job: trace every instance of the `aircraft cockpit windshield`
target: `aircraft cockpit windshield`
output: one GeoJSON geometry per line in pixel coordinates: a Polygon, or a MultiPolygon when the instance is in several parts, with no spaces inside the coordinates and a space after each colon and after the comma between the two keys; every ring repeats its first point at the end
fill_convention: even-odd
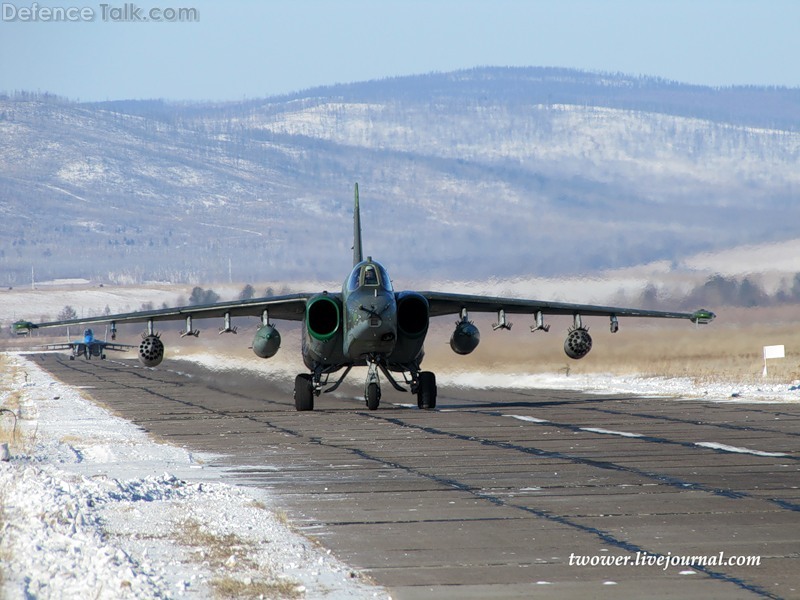
{"type": "Polygon", "coordinates": [[[361,287],[373,288],[377,288],[392,292],[391,280],[383,267],[378,263],[366,261],[355,266],[351,274],[348,284],[348,289],[352,291],[361,287]]]}
{"type": "Polygon", "coordinates": [[[92,329],[86,329],[84,332],[84,337],[87,338],[91,338],[93,337],[93,333],[92,329]]]}

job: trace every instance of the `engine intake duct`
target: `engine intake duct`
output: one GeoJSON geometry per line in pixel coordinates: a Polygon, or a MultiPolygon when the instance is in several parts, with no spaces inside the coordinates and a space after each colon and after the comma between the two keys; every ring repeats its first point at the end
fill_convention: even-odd
{"type": "Polygon", "coordinates": [[[335,336],[339,329],[341,324],[341,310],[339,302],[335,299],[325,294],[320,294],[309,300],[306,309],[306,324],[309,334],[315,339],[321,341],[325,341],[329,340],[335,336]]]}
{"type": "Polygon", "coordinates": [[[387,357],[389,364],[405,366],[411,363],[419,363],[424,355],[424,344],[429,325],[429,305],[427,299],[419,293],[411,291],[406,291],[396,294],[397,316],[397,341],[391,354],[387,357]]]}
{"type": "Polygon", "coordinates": [[[403,292],[398,295],[397,299],[398,329],[403,335],[413,339],[416,339],[426,334],[429,326],[429,306],[425,297],[420,294],[413,292],[403,292]]]}

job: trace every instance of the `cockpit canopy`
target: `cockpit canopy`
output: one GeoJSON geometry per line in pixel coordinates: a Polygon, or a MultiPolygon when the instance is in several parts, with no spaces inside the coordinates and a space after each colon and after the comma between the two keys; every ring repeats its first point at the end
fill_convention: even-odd
{"type": "Polygon", "coordinates": [[[348,281],[348,291],[353,291],[362,287],[369,288],[376,288],[391,292],[392,288],[391,281],[385,269],[378,263],[369,259],[360,263],[355,266],[348,281]]]}
{"type": "Polygon", "coordinates": [[[89,328],[86,328],[84,332],[84,337],[89,339],[93,338],[93,330],[89,328]]]}

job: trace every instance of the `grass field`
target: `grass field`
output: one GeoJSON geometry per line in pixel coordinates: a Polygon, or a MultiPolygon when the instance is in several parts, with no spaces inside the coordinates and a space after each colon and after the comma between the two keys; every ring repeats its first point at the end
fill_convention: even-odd
{"type": "Polygon", "coordinates": [[[762,381],[763,359],[763,346],[785,344],[786,358],[769,361],[769,381],[786,381],[800,379],[800,329],[795,323],[800,307],[785,307],[778,309],[731,309],[720,311],[717,319],[708,326],[696,326],[684,321],[621,319],[619,333],[610,334],[606,318],[585,319],[593,339],[593,350],[579,362],[567,358],[563,351],[563,344],[571,319],[552,319],[550,332],[529,333],[530,319],[520,318],[512,331],[491,331],[491,320],[476,323],[481,329],[481,344],[472,355],[456,358],[447,344],[452,326],[437,325],[428,338],[441,341],[426,344],[426,369],[451,369],[457,364],[460,370],[490,369],[496,372],[531,373],[564,371],[568,368],[573,373],[606,373],[622,375],[689,377],[701,380],[720,380],[744,382],[762,381]]]}

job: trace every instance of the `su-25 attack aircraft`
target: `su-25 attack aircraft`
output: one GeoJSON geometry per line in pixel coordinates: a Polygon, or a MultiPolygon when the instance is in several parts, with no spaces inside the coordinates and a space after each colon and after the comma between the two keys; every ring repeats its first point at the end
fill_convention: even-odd
{"type": "Polygon", "coordinates": [[[364,392],[367,408],[377,410],[381,398],[380,373],[398,390],[406,391],[393,374],[400,374],[422,410],[436,407],[437,386],[434,373],[422,370],[423,346],[431,318],[446,315],[459,315],[449,344],[456,354],[469,354],[477,347],[480,339],[479,330],[469,318],[469,312],[490,312],[499,315],[493,329],[511,329],[506,314],[530,314],[536,320],[530,331],[549,331],[543,315],[572,315],[574,320],[563,347],[570,358],[581,359],[591,350],[592,340],[582,320],[583,316],[604,316],[610,318],[611,332],[618,331],[618,317],[644,317],[686,319],[699,324],[708,323],[716,317],[711,311],[701,310],[692,313],[670,312],[434,292],[395,291],[384,267],[370,257],[363,259],[358,189],[355,185],[353,267],[339,294],[326,291],[245,300],[35,324],[24,322],[29,329],[98,322],[111,323],[112,340],[118,323],[142,322],[147,324],[139,349],[139,360],[147,367],[158,366],[164,357],[164,345],[154,327],[154,322],[185,319],[186,325],[181,335],[197,336],[199,332],[193,329],[193,318],[223,318],[221,333],[237,333],[230,319],[241,316],[260,316],[261,324],[255,333],[252,348],[256,355],[265,359],[273,357],[279,349],[282,338],[270,319],[302,321],[302,358],[309,372],[298,374],[295,380],[294,398],[297,411],[313,411],[315,398],[338,387],[354,366],[368,366],[364,392]],[[344,373],[333,383],[329,377],[343,369],[344,373]]]}
{"type": "Polygon", "coordinates": [[[67,349],[71,350],[70,360],[74,360],[77,356],[84,356],[88,361],[93,356],[98,357],[102,360],[106,359],[105,350],[124,351],[137,347],[133,345],[112,343],[95,338],[92,328],[85,329],[83,339],[40,346],[41,348],[51,350],[63,350],[67,349]]]}

